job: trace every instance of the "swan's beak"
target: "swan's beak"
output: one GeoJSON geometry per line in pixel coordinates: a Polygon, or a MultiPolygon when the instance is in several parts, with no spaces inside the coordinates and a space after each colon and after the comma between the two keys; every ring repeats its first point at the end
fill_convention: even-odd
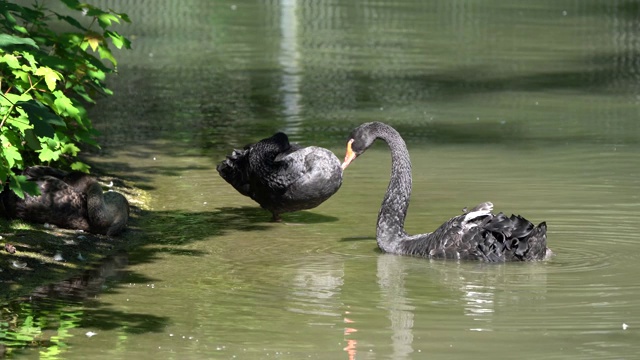
{"type": "Polygon", "coordinates": [[[352,139],[348,141],[346,153],[344,161],[341,166],[342,170],[344,171],[349,164],[355,159],[357,155],[352,149],[351,144],[352,144],[354,140],[352,139]]]}

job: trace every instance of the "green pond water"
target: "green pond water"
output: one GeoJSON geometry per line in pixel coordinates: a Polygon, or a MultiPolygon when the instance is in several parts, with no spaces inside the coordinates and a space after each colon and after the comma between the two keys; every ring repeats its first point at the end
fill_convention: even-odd
{"type": "Polygon", "coordinates": [[[17,328],[39,327],[49,342],[12,352],[15,358],[112,359],[632,359],[640,352],[640,147],[640,24],[640,3],[633,1],[547,1],[506,3],[499,1],[152,1],[101,1],[103,5],[128,13],[134,23],[118,29],[134,39],[133,51],[119,53],[119,74],[110,81],[115,94],[91,109],[104,149],[91,154],[91,160],[150,191],[152,208],[139,226],[153,241],[131,252],[110,258],[94,272],[93,288],[85,300],[48,299],[22,303],[17,328]],[[347,168],[341,190],[317,209],[284,215],[284,223],[269,223],[270,215],[219,178],[214,166],[231,150],[283,130],[301,144],[325,146],[342,158],[348,133],[360,123],[373,120],[390,123],[406,138],[413,165],[413,192],[406,225],[408,233],[427,233],[465,207],[492,200],[497,211],[520,214],[535,222],[547,221],[549,246],[556,254],[549,262],[492,264],[429,260],[381,254],[375,244],[376,216],[389,179],[390,154],[381,142],[347,168]]]}

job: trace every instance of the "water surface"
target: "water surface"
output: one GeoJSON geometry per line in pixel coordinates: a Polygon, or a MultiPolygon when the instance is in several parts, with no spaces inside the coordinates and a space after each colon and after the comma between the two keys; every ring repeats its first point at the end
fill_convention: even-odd
{"type": "Polygon", "coordinates": [[[37,300],[10,308],[22,315],[15,325],[23,330],[32,315],[50,341],[15,353],[26,358],[304,359],[539,358],[613,359],[632,358],[640,351],[640,288],[634,276],[639,270],[640,175],[637,73],[637,7],[632,2],[560,1],[511,5],[496,1],[407,1],[235,2],[161,1],[151,7],[143,2],[108,4],[130,14],[135,24],[121,30],[135,38],[133,51],[120,54],[119,76],[111,81],[116,94],[92,110],[106,146],[91,159],[124,177],[132,178],[153,194],[152,209],[140,225],[150,237],[150,243],[107,263],[97,290],[87,292],[90,299],[37,300]],[[232,149],[284,129],[297,142],[326,146],[342,157],[347,133],[363,121],[390,122],[406,138],[413,163],[413,195],[406,226],[408,233],[428,232],[465,207],[491,200],[499,211],[522,214],[534,222],[548,221],[550,246],[556,255],[550,261],[525,264],[487,264],[434,261],[380,254],[375,245],[375,220],[389,177],[390,157],[384,144],[377,144],[348,168],[341,191],[317,209],[284,215],[284,224],[269,223],[270,215],[219,178],[214,167],[232,149]]]}

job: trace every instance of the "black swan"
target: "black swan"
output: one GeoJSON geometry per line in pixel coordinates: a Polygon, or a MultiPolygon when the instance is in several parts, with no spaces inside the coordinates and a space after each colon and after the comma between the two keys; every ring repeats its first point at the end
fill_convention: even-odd
{"type": "Polygon", "coordinates": [[[45,166],[33,166],[25,169],[22,173],[30,181],[37,182],[41,194],[36,196],[25,194],[24,200],[20,198],[7,187],[0,194],[1,205],[0,212],[10,218],[16,218],[32,222],[53,224],[63,228],[76,229],[110,236],[119,234],[126,226],[129,214],[129,203],[122,194],[115,192],[104,193],[100,184],[93,178],[85,173],[77,172],[68,172],[45,166]]]}
{"type": "Polygon", "coordinates": [[[274,135],[256,143],[245,146],[242,150],[235,150],[223,161],[217,165],[217,170],[222,178],[234,187],[241,194],[249,197],[255,201],[263,208],[271,212],[273,221],[281,221],[280,214],[288,212],[292,212],[316,207],[337,192],[342,183],[342,172],[339,159],[329,150],[316,146],[302,147],[297,144],[290,144],[286,134],[279,132],[274,135]]]}
{"type": "Polygon", "coordinates": [[[391,151],[392,162],[390,182],[379,212],[377,224],[377,244],[383,252],[429,258],[441,258],[492,262],[541,260],[550,256],[551,252],[546,245],[546,223],[542,222],[537,226],[520,216],[513,215],[509,218],[502,213],[492,214],[493,204],[489,202],[483,203],[468,211],[452,218],[430,233],[409,236],[403,229],[411,193],[411,164],[406,144],[398,132],[390,126],[379,122],[370,122],[361,125],[352,131],[349,137],[345,159],[342,165],[343,170],[358,156],[365,152],[376,139],[381,139],[387,143],[391,151]]]}

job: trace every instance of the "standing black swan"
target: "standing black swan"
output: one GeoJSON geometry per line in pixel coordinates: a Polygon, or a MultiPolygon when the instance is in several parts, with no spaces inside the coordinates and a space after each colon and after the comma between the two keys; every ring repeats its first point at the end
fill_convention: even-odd
{"type": "Polygon", "coordinates": [[[280,221],[280,214],[313,208],[319,205],[339,190],[342,182],[342,171],[339,159],[329,150],[314,146],[302,147],[297,144],[290,144],[286,134],[279,132],[273,136],[246,146],[241,150],[235,150],[223,161],[217,166],[217,170],[222,178],[234,187],[241,194],[249,197],[255,201],[263,208],[271,212],[273,221],[280,221]]]}
{"type": "Polygon", "coordinates": [[[494,262],[543,260],[552,254],[546,246],[546,225],[543,221],[536,227],[530,222],[522,217],[513,215],[509,218],[502,213],[492,214],[493,204],[489,202],[483,203],[461,215],[455,216],[430,233],[415,235],[408,235],[403,228],[411,194],[411,164],[407,148],[404,141],[398,132],[390,126],[379,122],[370,122],[361,125],[352,131],[349,137],[345,159],[342,168],[344,169],[358,156],[365,152],[376,139],[381,139],[387,143],[391,151],[392,161],[391,178],[378,216],[377,227],[377,244],[383,252],[429,258],[442,258],[494,262]]]}
{"type": "Polygon", "coordinates": [[[104,193],[100,184],[93,178],[86,174],[79,172],[68,172],[45,166],[35,166],[25,169],[22,173],[29,180],[37,183],[41,194],[36,196],[26,194],[23,200],[6,187],[0,195],[0,213],[10,218],[15,218],[40,223],[49,223],[65,228],[76,229],[110,236],[119,234],[126,226],[129,214],[129,203],[122,194],[115,192],[104,193]]]}

